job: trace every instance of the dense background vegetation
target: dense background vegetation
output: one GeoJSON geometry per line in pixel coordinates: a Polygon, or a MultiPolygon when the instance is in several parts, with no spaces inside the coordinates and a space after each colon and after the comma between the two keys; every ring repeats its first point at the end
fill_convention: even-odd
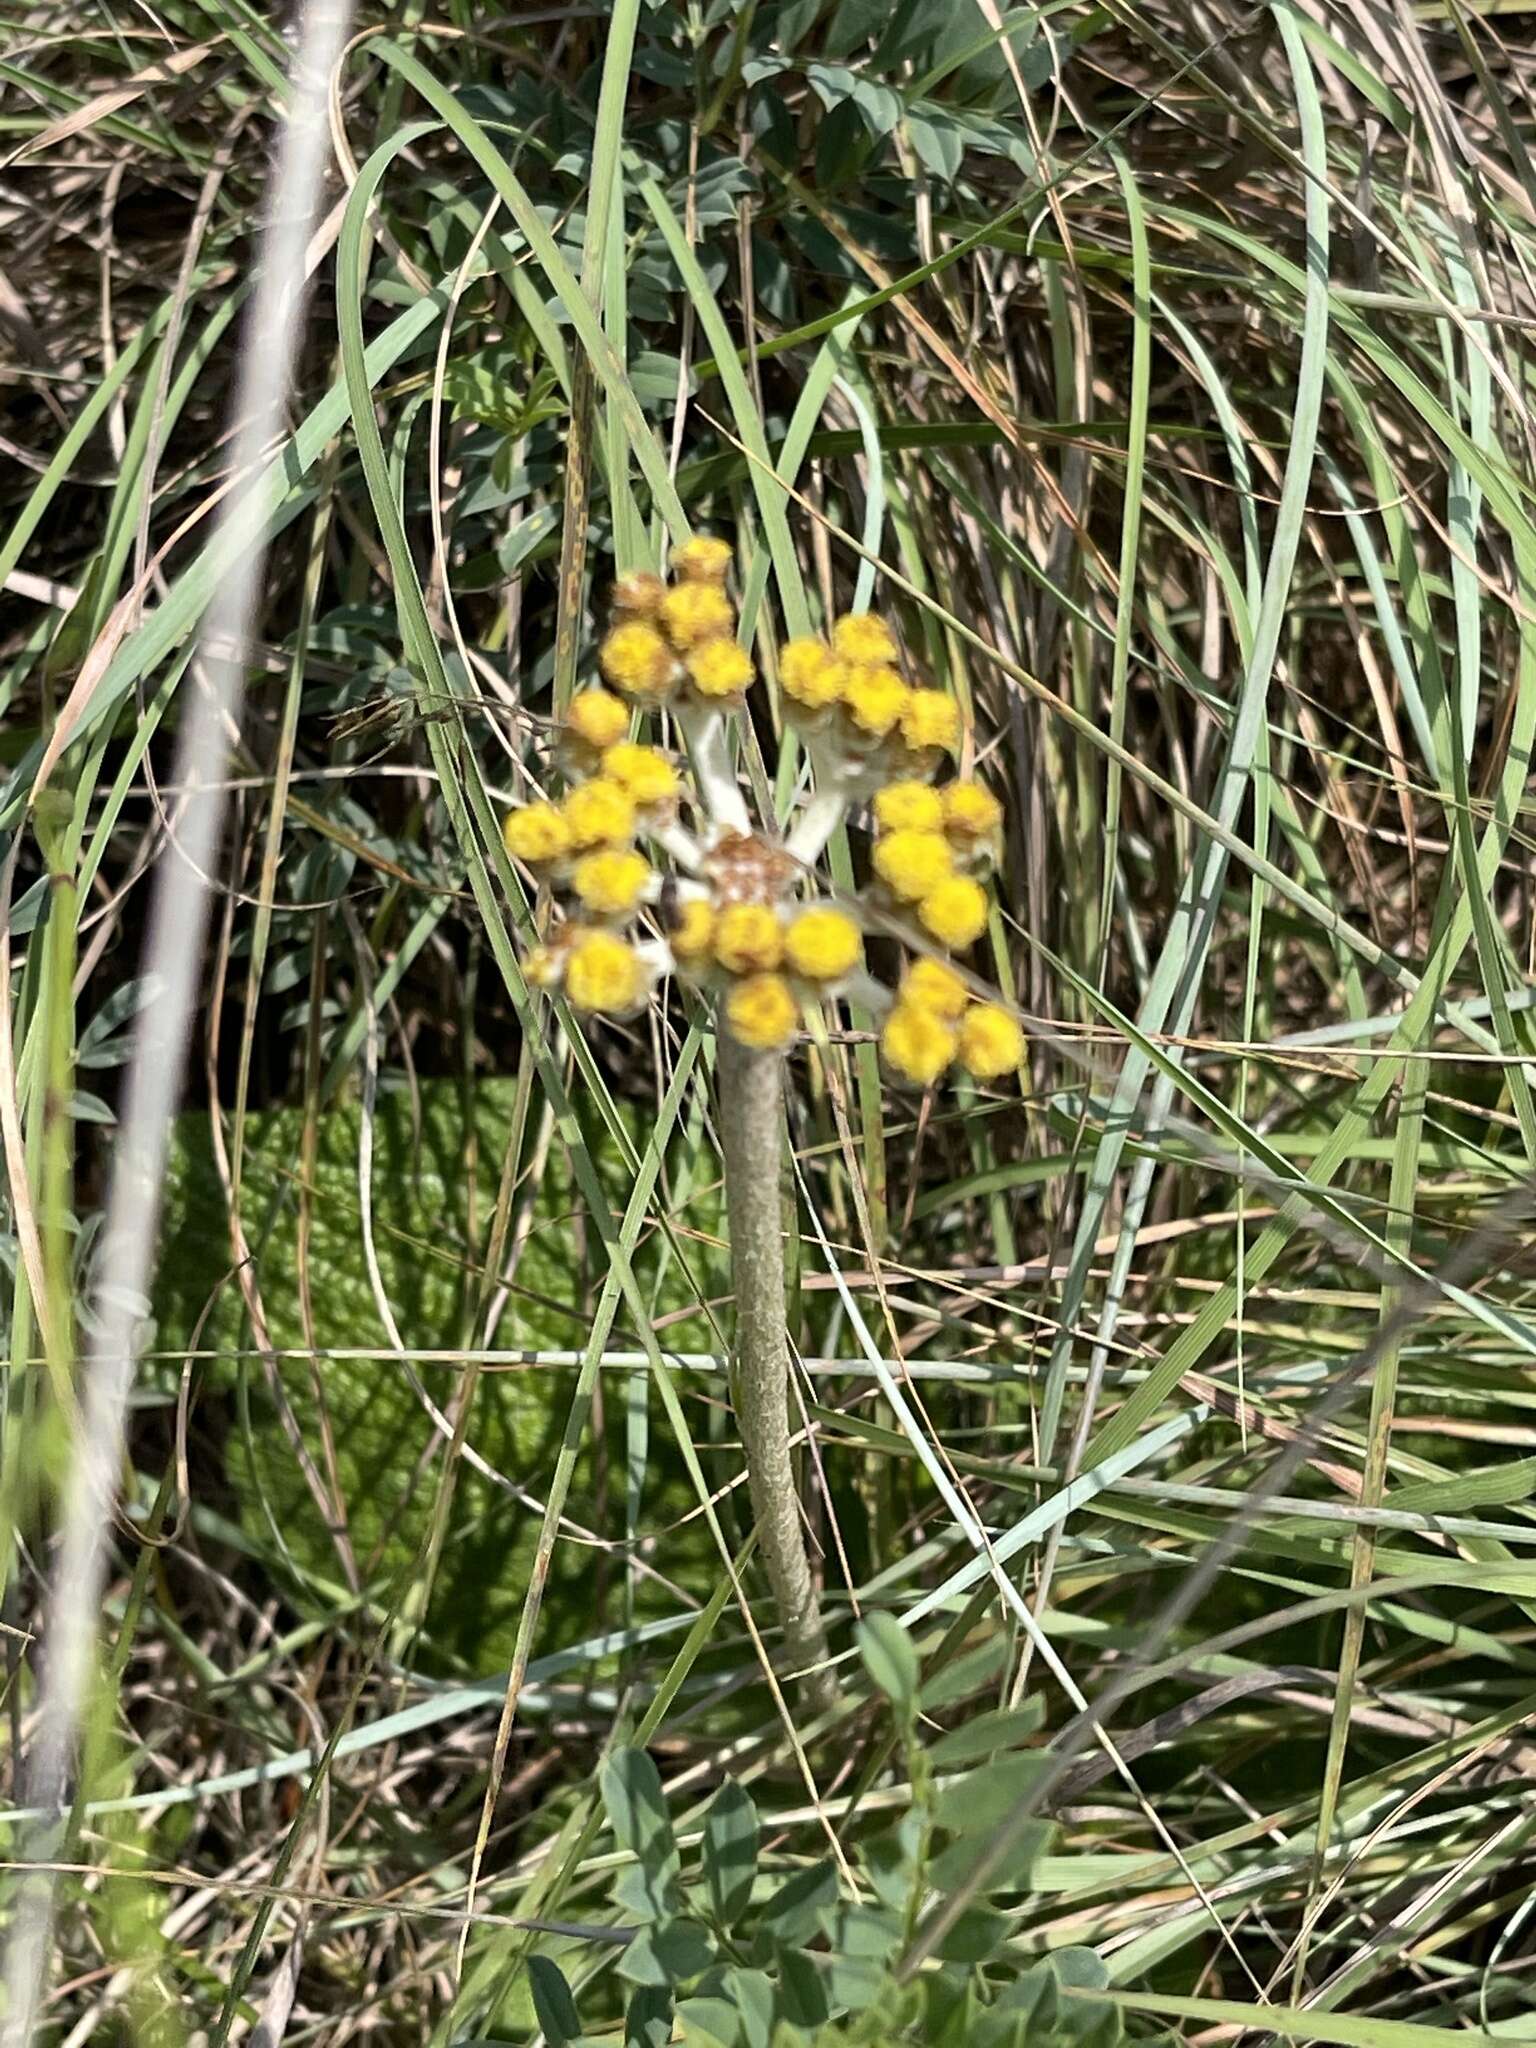
{"type": "MultiPolygon", "coordinates": [[[[986,1933],[994,1984],[1052,1952],[1093,1948],[1132,2012],[1201,2042],[1266,2031],[1395,2048],[1394,2022],[1531,2037],[1536,1323],[1525,1234],[1536,1140],[1527,775],[1536,693],[1530,18],[1515,7],[856,0],[433,11],[369,2],[335,86],[335,150],[268,563],[148,1349],[136,1387],[103,1645],[110,1672],[69,1841],[49,2039],[223,2039],[265,2009],[271,2039],[561,2039],[556,1960],[594,2033],[617,2023],[621,1856],[670,1853],[605,1754],[647,1746],[691,1873],[701,1813],[729,1777],[762,1816],[759,1901],[836,1845],[842,1883],[867,1896],[889,1818],[989,1751],[923,1747],[987,1710],[1029,1707],[994,1746],[1055,1744],[1064,1770],[990,1781],[968,1829],[1041,1798],[1054,1830],[986,1933]],[[785,632],[870,594],[974,719],[973,765],[1008,802],[1006,857],[984,963],[1030,1025],[1020,1085],[926,1099],[886,1087],[857,1032],[796,1054],[792,1109],[809,1506],[846,1693],[832,1728],[774,1700],[772,1614],[741,1546],[747,1529],[722,1363],[730,1310],[708,1081],[713,1051],[680,998],[639,1027],[603,1029],[579,1074],[518,979],[498,808],[553,777],[547,721],[585,673],[613,566],[655,557],[673,491],[688,521],[730,536],[764,668],[785,632]],[[496,1718],[580,1364],[600,1367],[515,1723],[493,1763],[496,1718]],[[898,1742],[918,1684],[886,1632],[852,1649],[855,1613],[895,1616],[922,1657],[924,1737],[898,1742]],[[424,641],[385,543],[399,523],[425,606],[424,641]],[[1111,1744],[1085,1735],[1080,1709],[1110,1696],[1111,1744]]],[[[3,59],[3,826],[12,867],[3,1031],[10,1218],[73,1146],[74,1228],[49,1254],[91,1327],[90,1271],[152,874],[178,854],[170,757],[219,563],[208,543],[289,39],[244,0],[164,0],[152,10],[11,7],[3,59]],[[67,703],[80,716],[43,821],[24,815],[44,742],[67,703]]],[[[6,1734],[13,1763],[28,1735],[70,1405],[18,1278],[5,1327],[6,1734]]],[[[772,764],[774,694],[754,714],[772,764]]]]}

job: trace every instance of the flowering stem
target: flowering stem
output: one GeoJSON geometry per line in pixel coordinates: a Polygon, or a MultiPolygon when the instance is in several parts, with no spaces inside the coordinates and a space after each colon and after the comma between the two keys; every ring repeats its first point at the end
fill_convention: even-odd
{"type": "Polygon", "coordinates": [[[751,830],[751,822],[730,757],[728,721],[718,709],[689,710],[679,706],[676,713],[678,724],[689,749],[698,793],[706,815],[731,832],[745,834],[751,830]]]}
{"type": "Polygon", "coordinates": [[[786,851],[799,863],[808,867],[814,864],[845,817],[848,807],[847,794],[834,783],[831,787],[818,790],[795,823],[786,844],[786,851]]]}
{"type": "Polygon", "coordinates": [[[719,1110],[735,1300],[735,1400],[759,1542],[768,1571],[791,1665],[802,1673],[806,1698],[819,1711],[836,1704],[835,1682],[826,1665],[828,1651],[803,1533],[790,1446],[788,1355],[780,1178],[783,1055],[746,1049],[722,1032],[718,1043],[719,1110]]]}

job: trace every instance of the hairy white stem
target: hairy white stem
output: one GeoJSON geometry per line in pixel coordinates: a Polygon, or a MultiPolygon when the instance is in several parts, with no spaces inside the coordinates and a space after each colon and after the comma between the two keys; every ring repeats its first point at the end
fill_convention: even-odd
{"type": "Polygon", "coordinates": [[[696,710],[679,708],[676,715],[690,753],[698,795],[711,821],[731,832],[746,834],[751,831],[751,821],[730,756],[726,715],[717,709],[696,710]]]}
{"type": "Polygon", "coordinates": [[[835,990],[841,999],[861,1008],[877,1019],[882,1019],[889,1013],[895,1000],[891,991],[866,970],[861,968],[835,990]]]}
{"type": "Polygon", "coordinates": [[[833,780],[819,787],[797,819],[786,843],[786,850],[801,866],[813,866],[847,814],[850,799],[846,788],[833,780]]]}
{"type": "Polygon", "coordinates": [[[125,1091],[98,1271],[99,1318],[80,1388],[81,1427],[72,1451],[46,1635],[46,1660],[26,1772],[27,1802],[46,1816],[25,1848],[34,1869],[15,1895],[5,1966],[2,2048],[28,2048],[37,2024],[52,1935],[58,1842],[64,1825],[69,1772],[91,1676],[113,1503],[122,1461],[124,1419],[153,1271],[167,1143],[204,970],[208,875],[214,867],[224,813],[226,737],[239,704],[265,550],[259,485],[266,451],[282,429],[290,372],[301,328],[305,254],[318,204],[327,142],[326,104],[330,75],[341,53],[351,10],[346,0],[310,0],[301,17],[287,120],[281,140],[259,275],[244,334],[234,413],[233,473],[239,480],[224,502],[215,548],[232,566],[216,585],[200,636],[207,688],[191,690],[181,729],[173,780],[187,792],[173,851],[157,868],[143,969],[156,994],[140,1014],[125,1091]]]}
{"type": "Polygon", "coordinates": [[[790,1445],[789,1358],[785,1302],[781,1168],[782,1054],[748,1050],[721,1032],[718,1056],[719,1110],[735,1303],[734,1401],[743,1443],[760,1550],[769,1575],[791,1667],[802,1673],[807,1699],[818,1712],[836,1704],[836,1689],[804,1537],[790,1445]]]}
{"type": "Polygon", "coordinates": [[[696,838],[685,826],[675,820],[651,830],[649,835],[670,857],[676,866],[690,874],[697,874],[704,865],[704,853],[696,838]]]}

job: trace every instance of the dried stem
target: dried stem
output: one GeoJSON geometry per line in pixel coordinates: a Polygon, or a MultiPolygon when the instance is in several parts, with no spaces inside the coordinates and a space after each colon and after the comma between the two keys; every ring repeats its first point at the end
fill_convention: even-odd
{"type": "Polygon", "coordinates": [[[836,1690],[803,1531],[791,1453],[781,1183],[782,1055],[745,1049],[722,1032],[718,1045],[719,1111],[736,1311],[734,1393],[760,1547],[768,1571],[792,1668],[802,1673],[806,1698],[819,1712],[836,1704],[836,1690]]]}

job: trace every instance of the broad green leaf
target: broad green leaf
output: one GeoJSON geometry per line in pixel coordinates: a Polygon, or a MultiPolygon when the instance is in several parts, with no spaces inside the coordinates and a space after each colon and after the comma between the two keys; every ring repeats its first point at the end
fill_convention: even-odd
{"type": "Polygon", "coordinates": [[[729,1928],[739,1921],[749,1902],[757,1866],[759,1827],[756,1808],[748,1794],[732,1781],[718,1791],[705,1817],[702,1855],[705,1883],[714,1915],[722,1926],[729,1928]]]}
{"type": "Polygon", "coordinates": [[[809,1940],[817,1929],[822,1911],[836,1902],[838,1895],[837,1873],[831,1862],[820,1862],[790,1878],[763,1908],[757,1923],[760,1933],[779,1943],[798,1946],[809,1940]]]}
{"type": "Polygon", "coordinates": [[[920,1673],[917,1657],[909,1635],[890,1614],[877,1609],[864,1617],[857,1630],[857,1641],[860,1654],[873,1681],[904,1714],[910,1712],[916,1700],[920,1673]]]}
{"type": "Polygon", "coordinates": [[[937,1799],[936,1818],[941,1825],[962,1834],[990,1830],[1018,1802],[1031,1792],[1049,1772],[1052,1759],[1041,1751],[1025,1755],[1006,1757],[971,1772],[943,1788],[937,1799]]]}
{"type": "Polygon", "coordinates": [[[715,1960],[715,1950],[705,1929],[699,1923],[681,1919],[645,1926],[623,1950],[617,1966],[620,1975],[635,1984],[658,1987],[679,1985],[700,1976],[715,1960]]]}
{"type": "Polygon", "coordinates": [[[648,1871],[659,1871],[676,1865],[677,1853],[670,1816],[657,1768],[652,1758],[643,1750],[620,1748],[605,1759],[599,1774],[601,1796],[615,1840],[634,1854],[648,1871]]]}
{"type": "Polygon", "coordinates": [[[670,1993],[659,1987],[640,1985],[632,1992],[625,2009],[624,2034],[625,2048],[663,2048],[671,2038],[673,2009],[670,1993]]]}
{"type": "Polygon", "coordinates": [[[539,2025],[550,2048],[566,2048],[580,2037],[581,2029],[573,1997],[567,1980],[555,1962],[542,1954],[530,1958],[528,1967],[531,1993],[539,2025]]]}
{"type": "Polygon", "coordinates": [[[940,1737],[929,1746],[930,1761],[939,1769],[992,1756],[997,1750],[1012,1748],[1026,1741],[1040,1729],[1043,1718],[1043,1701],[1035,1700],[1023,1708],[997,1710],[973,1717],[957,1728],[940,1737]]]}

